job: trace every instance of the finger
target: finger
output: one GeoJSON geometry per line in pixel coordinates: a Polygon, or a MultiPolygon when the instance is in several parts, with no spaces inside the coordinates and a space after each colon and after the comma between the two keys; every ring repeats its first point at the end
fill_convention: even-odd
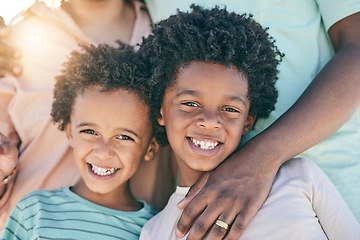
{"type": "Polygon", "coordinates": [[[190,202],[183,211],[177,223],[177,227],[175,232],[178,237],[184,237],[187,233],[195,220],[204,210],[207,206],[207,204],[206,200],[202,194],[198,194],[196,198],[191,201],[190,202]]]}
{"type": "Polygon", "coordinates": [[[226,213],[224,212],[217,217],[213,222],[213,225],[211,229],[208,234],[207,238],[208,240],[215,239],[223,239],[228,232],[231,228],[236,215],[235,211],[233,211],[226,213]]]}
{"type": "Polygon", "coordinates": [[[204,173],[200,179],[192,186],[186,195],[185,198],[178,203],[178,208],[183,210],[189,203],[189,202],[193,200],[193,199],[201,190],[207,181],[209,177],[209,173],[204,173]]]}
{"type": "Polygon", "coordinates": [[[16,61],[15,60],[21,58],[21,54],[13,48],[9,46],[2,43],[0,38],[0,74],[2,78],[7,72],[13,73],[12,74],[17,77],[21,75],[22,73],[22,68],[20,64],[16,61]]]}
{"type": "Polygon", "coordinates": [[[22,67],[16,62],[9,59],[5,58],[1,56],[0,57],[0,74],[2,77],[5,76],[6,73],[10,72],[15,76],[17,77],[21,75],[22,73],[22,67]]]}
{"type": "MultiPolygon", "coordinates": [[[[1,39],[1,36],[0,38],[0,56],[4,57],[3,58],[3,62],[6,59],[10,59],[19,60],[21,57],[21,53],[18,51],[13,47],[8,44],[4,43],[1,39]]],[[[0,29],[0,33],[4,31],[0,29]]]]}
{"type": "MultiPolygon", "coordinates": [[[[204,238],[212,227],[214,223],[221,213],[223,209],[219,206],[211,205],[213,206],[208,206],[202,213],[194,222],[189,232],[188,239],[204,239],[204,238]]],[[[205,238],[208,239],[208,236],[205,238]]],[[[222,239],[220,238],[215,238],[218,239],[222,239]]]]}
{"type": "Polygon", "coordinates": [[[235,217],[235,219],[232,224],[229,231],[228,232],[225,239],[239,239],[246,227],[253,217],[253,215],[249,216],[249,213],[242,211],[235,217]]]}
{"type": "Polygon", "coordinates": [[[4,39],[9,37],[10,35],[10,29],[6,27],[4,22],[2,22],[3,20],[0,15],[0,56],[4,57],[5,58],[15,59],[17,60],[21,58],[21,53],[14,48],[14,47],[9,45],[4,42],[4,39]]]}
{"type": "Polygon", "coordinates": [[[12,74],[16,77],[20,76],[23,72],[23,71],[22,67],[18,64],[15,63],[11,65],[11,70],[12,74]]]}

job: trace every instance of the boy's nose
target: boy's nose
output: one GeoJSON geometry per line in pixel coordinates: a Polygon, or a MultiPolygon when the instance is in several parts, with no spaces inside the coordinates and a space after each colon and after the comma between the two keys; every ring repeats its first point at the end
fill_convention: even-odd
{"type": "Polygon", "coordinates": [[[218,111],[205,111],[199,117],[197,121],[197,126],[201,128],[205,128],[209,130],[211,130],[216,129],[216,130],[221,128],[221,124],[220,117],[217,112],[218,111]]]}
{"type": "Polygon", "coordinates": [[[101,141],[98,145],[95,150],[95,153],[98,158],[102,160],[105,160],[113,157],[114,156],[114,152],[110,142],[101,141]]]}

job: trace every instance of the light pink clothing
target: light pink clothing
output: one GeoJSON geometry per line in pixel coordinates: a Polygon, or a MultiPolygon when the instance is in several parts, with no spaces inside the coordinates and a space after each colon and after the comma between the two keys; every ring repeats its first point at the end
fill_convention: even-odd
{"type": "MultiPolygon", "coordinates": [[[[22,53],[21,63],[24,68],[22,76],[18,79],[11,76],[0,79],[0,131],[15,141],[21,141],[19,161],[20,165],[15,184],[10,184],[5,196],[0,200],[0,230],[2,229],[8,216],[18,200],[31,191],[38,189],[55,189],[60,187],[74,184],[79,178],[79,174],[72,158],[72,153],[64,133],[59,131],[51,120],[50,114],[53,96],[54,76],[61,74],[62,63],[66,61],[71,51],[79,49],[78,43],[97,44],[83,33],[69,15],[60,8],[54,9],[48,8],[43,2],[38,2],[33,5],[23,14],[24,20],[11,26],[11,32],[12,42],[22,53]]],[[[136,11],[136,20],[131,39],[130,44],[134,45],[141,41],[141,37],[151,34],[150,19],[141,2],[133,1],[136,11]]]]}

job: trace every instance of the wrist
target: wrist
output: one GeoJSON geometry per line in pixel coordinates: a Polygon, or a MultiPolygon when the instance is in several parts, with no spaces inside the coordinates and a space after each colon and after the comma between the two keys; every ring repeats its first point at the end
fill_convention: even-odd
{"type": "Polygon", "coordinates": [[[272,143],[264,138],[264,136],[258,135],[253,138],[243,145],[239,152],[243,152],[255,167],[258,166],[273,172],[277,172],[278,168],[286,161],[280,150],[276,148],[277,146],[272,144],[272,143]]]}

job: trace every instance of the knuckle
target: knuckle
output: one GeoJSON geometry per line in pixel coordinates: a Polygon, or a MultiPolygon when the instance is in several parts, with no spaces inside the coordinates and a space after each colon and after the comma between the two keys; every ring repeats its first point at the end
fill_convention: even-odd
{"type": "Polygon", "coordinates": [[[244,229],[244,225],[240,222],[234,222],[232,226],[232,229],[238,232],[242,231],[244,229]]]}
{"type": "Polygon", "coordinates": [[[211,192],[201,191],[197,194],[197,196],[202,202],[205,198],[206,200],[210,195],[211,197],[211,192]]]}
{"type": "Polygon", "coordinates": [[[221,236],[225,234],[227,230],[221,227],[215,225],[213,228],[213,233],[217,236],[221,236]]]}
{"type": "Polygon", "coordinates": [[[189,206],[187,206],[183,211],[183,216],[188,217],[192,214],[193,211],[191,207],[189,206]]]}
{"type": "Polygon", "coordinates": [[[195,223],[194,226],[194,230],[198,232],[202,232],[201,233],[205,232],[205,226],[203,222],[199,221],[195,223]]]}
{"type": "Polygon", "coordinates": [[[182,232],[187,228],[185,226],[180,220],[177,224],[177,228],[182,232]]]}

